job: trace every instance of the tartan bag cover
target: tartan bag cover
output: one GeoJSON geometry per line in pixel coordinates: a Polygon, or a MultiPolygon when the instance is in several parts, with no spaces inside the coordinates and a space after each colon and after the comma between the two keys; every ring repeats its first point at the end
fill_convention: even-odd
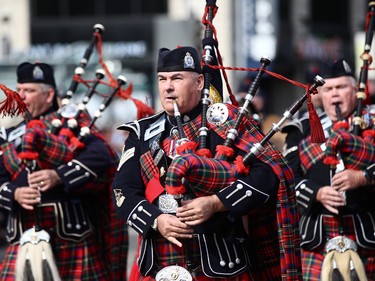
{"type": "Polygon", "coordinates": [[[166,191],[170,194],[183,193],[182,189],[183,187],[182,178],[187,179],[195,194],[198,196],[210,195],[229,185],[234,181],[238,175],[235,166],[226,161],[222,160],[203,157],[193,154],[187,154],[174,158],[171,165],[169,166],[166,179],[166,191]]]}
{"type": "Polygon", "coordinates": [[[326,143],[325,160],[326,164],[338,164],[337,154],[339,151],[347,169],[363,170],[374,163],[375,155],[375,147],[373,143],[366,141],[361,137],[357,136],[342,129],[332,132],[326,143]],[[331,162],[329,163],[329,159],[331,162]]]}
{"type": "Polygon", "coordinates": [[[61,163],[65,163],[73,159],[74,153],[69,147],[66,141],[63,137],[52,134],[48,132],[43,128],[39,127],[32,127],[27,129],[25,134],[22,139],[21,148],[19,155],[21,158],[38,159],[38,163],[41,169],[47,169],[55,167],[61,164],[61,163]]]}

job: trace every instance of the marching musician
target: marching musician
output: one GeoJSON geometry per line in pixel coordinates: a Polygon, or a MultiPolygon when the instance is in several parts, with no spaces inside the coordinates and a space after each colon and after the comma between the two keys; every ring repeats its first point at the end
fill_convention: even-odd
{"type": "MultiPolygon", "coordinates": [[[[0,157],[0,207],[8,212],[8,221],[6,231],[6,236],[9,243],[4,260],[1,265],[0,280],[15,280],[15,265],[24,231],[33,227],[35,217],[37,211],[39,226],[49,234],[51,246],[61,280],[126,280],[126,266],[128,239],[126,226],[116,216],[113,209],[110,186],[117,163],[117,158],[105,141],[103,135],[95,127],[85,140],[84,147],[75,153],[73,160],[48,169],[39,167],[44,165],[37,159],[38,165],[32,174],[18,156],[26,126],[30,121],[41,120],[48,131],[52,129],[51,121],[56,118],[57,106],[56,86],[53,68],[49,64],[24,62],[17,67],[17,91],[26,105],[31,119],[14,126],[1,129],[3,141],[0,157]]],[[[48,143],[42,151],[50,154],[51,158],[60,153],[59,144],[48,143]]],[[[39,140],[34,140],[36,147],[39,140]]]]}
{"type": "MultiPolygon", "coordinates": [[[[282,129],[287,134],[284,154],[292,167],[295,175],[297,200],[301,217],[300,229],[302,252],[302,265],[304,280],[327,280],[320,275],[328,269],[332,274],[337,267],[342,275],[356,269],[359,275],[361,263],[349,262],[348,254],[356,252],[362,260],[368,280],[375,280],[375,240],[374,231],[375,227],[374,182],[374,156],[365,152],[374,146],[373,140],[362,142],[364,146],[353,147],[354,153],[348,158],[339,153],[339,162],[333,168],[325,163],[327,144],[312,143],[309,134],[310,130],[308,118],[304,117],[298,120],[293,120],[282,129]],[[359,170],[345,167],[356,158],[356,154],[370,161],[365,167],[359,170]],[[335,248],[327,247],[330,242],[338,241],[344,236],[350,238],[354,243],[348,243],[347,248],[343,247],[342,253],[335,248]],[[347,269],[338,268],[346,258],[347,269]],[[332,262],[324,262],[335,253],[332,262]]],[[[357,106],[357,100],[356,96],[357,88],[353,72],[346,60],[341,59],[332,63],[324,65],[320,71],[326,83],[318,89],[324,111],[319,115],[326,139],[329,139],[333,131],[340,127],[338,122],[345,122],[348,130],[340,129],[343,135],[346,131],[353,135],[353,119],[357,106]]],[[[374,117],[370,115],[366,107],[362,113],[363,123],[359,137],[363,139],[362,133],[366,130],[373,130],[374,117]]],[[[346,143],[348,147],[355,143],[346,143]]],[[[339,148],[345,151],[345,146],[339,148]]]]}
{"type": "MultiPolygon", "coordinates": [[[[182,280],[281,280],[279,243],[276,222],[276,200],[280,180],[271,166],[257,159],[252,164],[253,176],[242,178],[227,189],[219,199],[216,195],[196,198],[193,192],[188,192],[180,200],[167,193],[164,185],[168,169],[172,161],[176,158],[181,139],[181,134],[185,134],[188,141],[198,143],[202,112],[201,92],[204,86],[204,81],[198,53],[193,47],[186,46],[170,50],[165,48],[160,49],[157,64],[157,73],[159,96],[164,110],[151,117],[123,125],[119,128],[129,131],[129,136],[125,142],[117,173],[113,185],[115,204],[118,213],[139,235],[139,241],[137,259],[133,267],[130,280],[172,280],[172,277],[182,280]],[[248,238],[241,216],[249,211],[253,211],[253,224],[257,226],[257,231],[251,231],[252,239],[247,246],[248,238]],[[190,201],[197,209],[188,208],[190,201]],[[178,124],[182,122],[182,133],[178,124]],[[180,111],[176,115],[176,106],[180,111]]],[[[238,108],[231,105],[216,104],[208,114],[209,129],[207,133],[207,147],[214,156],[217,145],[224,143],[227,124],[235,119],[238,108]]],[[[253,119],[246,117],[248,128],[240,127],[241,137],[235,143],[235,156],[246,154],[242,145],[254,144],[253,134],[260,136],[253,119]]],[[[290,280],[299,280],[298,265],[299,255],[294,253],[292,246],[286,256],[293,252],[293,262],[298,266],[290,280]]],[[[212,169],[209,181],[221,181],[212,169]]],[[[189,183],[185,180],[185,187],[189,191],[189,183]]],[[[271,154],[265,153],[269,159],[271,154]]],[[[276,152],[270,148],[270,153],[276,152]]]]}

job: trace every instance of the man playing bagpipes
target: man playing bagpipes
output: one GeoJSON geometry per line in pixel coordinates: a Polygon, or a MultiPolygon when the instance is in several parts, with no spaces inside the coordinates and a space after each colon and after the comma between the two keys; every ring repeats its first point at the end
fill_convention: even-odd
{"type": "MultiPolygon", "coordinates": [[[[8,211],[7,238],[9,244],[1,267],[0,280],[41,280],[39,273],[41,260],[51,259],[47,263],[55,262],[56,266],[52,268],[53,280],[126,280],[127,239],[128,239],[126,226],[116,216],[113,209],[110,186],[117,163],[117,158],[98,129],[91,127],[91,133],[84,139],[83,146],[73,152],[68,151],[65,136],[48,135],[58,108],[55,79],[52,67],[44,63],[33,63],[24,62],[17,67],[17,91],[27,108],[28,114],[23,123],[3,129],[0,162],[0,207],[8,211]],[[33,252],[40,250],[37,243],[33,243],[34,236],[24,235],[36,225],[49,236],[48,242],[52,250],[53,256],[42,256],[39,262],[36,257],[41,254],[33,252]],[[29,273],[29,263],[36,266],[29,273]],[[39,155],[32,162],[28,157],[39,155]],[[10,137],[19,131],[18,138],[10,137]],[[36,151],[29,151],[33,143],[36,151]],[[66,160],[61,156],[67,152],[66,160]],[[47,139],[39,139],[44,135],[47,139]],[[29,164],[33,165],[32,172],[29,164]]],[[[89,122],[88,114],[82,114],[78,119],[78,124],[89,122]]],[[[43,270],[43,280],[52,280],[47,277],[43,270]]]]}
{"type": "Polygon", "coordinates": [[[363,119],[359,135],[353,134],[354,122],[358,100],[356,96],[357,89],[354,75],[348,63],[344,60],[340,59],[329,65],[324,65],[320,71],[326,83],[318,90],[322,100],[324,111],[320,116],[321,123],[324,129],[327,141],[323,144],[313,143],[308,136],[310,129],[307,118],[294,121],[284,127],[283,131],[287,133],[285,155],[293,169],[295,175],[297,200],[301,216],[300,226],[302,253],[302,265],[304,280],[368,280],[375,280],[375,240],[374,231],[375,227],[374,182],[373,176],[375,156],[374,137],[374,115],[369,113],[369,107],[364,107],[361,113],[363,119]]]}
{"type": "MultiPolygon", "coordinates": [[[[274,171],[271,162],[272,155],[283,157],[270,146],[263,155],[270,162],[255,159],[251,166],[251,172],[241,177],[224,193],[222,200],[233,206],[220,212],[202,224],[197,223],[203,220],[200,214],[187,212],[180,217],[176,215],[178,206],[189,198],[204,199],[200,201],[204,207],[208,197],[199,197],[206,191],[202,185],[201,193],[190,190],[188,182],[184,181],[187,192],[183,195],[182,201],[167,193],[165,183],[168,174],[174,172],[169,170],[171,162],[183,155],[202,157],[195,154],[200,135],[202,118],[202,103],[203,76],[197,51],[191,47],[182,47],[171,50],[164,48],[160,49],[157,66],[159,95],[164,110],[149,118],[119,127],[130,132],[125,142],[119,167],[113,183],[117,212],[139,235],[139,241],[137,258],[129,280],[281,280],[280,255],[276,216],[276,202],[280,180],[274,171]],[[249,211],[253,213],[251,230],[250,239],[244,228],[241,216],[249,211]],[[259,265],[265,272],[257,272],[259,265]],[[256,278],[268,276],[264,279],[256,278]]],[[[208,123],[207,148],[213,156],[217,146],[223,144],[226,132],[233,123],[239,108],[229,104],[215,104],[207,114],[208,123]]],[[[245,154],[250,145],[260,140],[262,136],[257,129],[254,119],[246,117],[240,127],[240,136],[235,143],[233,158],[245,154]]],[[[232,178],[231,172],[218,174],[214,166],[202,172],[208,175],[206,183],[220,186],[224,178],[232,178]]],[[[298,280],[298,268],[299,260],[298,249],[291,247],[286,254],[295,258],[287,261],[297,264],[296,271],[290,274],[288,280],[298,280]]],[[[291,171],[286,168],[289,178],[281,180],[288,186],[292,179],[291,171]]],[[[298,235],[293,238],[298,245],[298,235]]],[[[291,216],[290,221],[296,221],[291,216]]]]}

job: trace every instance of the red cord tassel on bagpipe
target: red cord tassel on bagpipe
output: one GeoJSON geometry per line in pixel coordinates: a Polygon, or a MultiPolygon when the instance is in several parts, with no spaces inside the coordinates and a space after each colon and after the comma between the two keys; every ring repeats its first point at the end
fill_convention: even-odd
{"type": "MultiPolygon", "coordinates": [[[[126,89],[120,89],[116,94],[117,97],[124,99],[129,99],[133,101],[137,109],[137,119],[143,118],[153,114],[155,113],[153,109],[144,103],[132,97],[131,96],[133,90],[133,86],[130,82],[126,89]]],[[[103,59],[102,54],[102,40],[100,34],[98,34],[97,47],[99,57],[99,61],[106,74],[109,79],[109,84],[112,88],[116,88],[117,83],[117,79],[115,79],[108,69],[103,59]]]]}
{"type": "Polygon", "coordinates": [[[18,93],[8,88],[4,85],[0,83],[0,89],[4,92],[6,99],[0,102],[0,113],[6,116],[8,115],[12,117],[14,116],[21,115],[25,114],[27,112],[27,108],[21,97],[18,94],[18,93]]]}
{"type": "Polygon", "coordinates": [[[68,161],[72,159],[72,154],[67,147],[65,140],[57,136],[48,133],[45,125],[42,120],[30,120],[31,118],[25,104],[17,92],[11,90],[1,83],[0,87],[6,96],[5,100],[1,102],[0,113],[5,116],[8,115],[13,116],[26,114],[27,123],[25,135],[22,137],[21,150],[18,154],[18,157],[24,160],[42,160],[43,163],[47,163],[47,166],[41,168],[49,168],[53,165],[58,165],[62,163],[62,161],[68,161]]]}

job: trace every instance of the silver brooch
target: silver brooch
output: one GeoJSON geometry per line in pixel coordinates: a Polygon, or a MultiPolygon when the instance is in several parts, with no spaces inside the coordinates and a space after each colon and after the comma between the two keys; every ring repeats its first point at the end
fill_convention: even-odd
{"type": "Polygon", "coordinates": [[[158,206],[160,210],[164,213],[176,213],[178,207],[178,203],[176,199],[172,196],[174,195],[167,194],[163,194],[159,196],[158,201],[158,206]]]}
{"type": "Polygon", "coordinates": [[[61,116],[65,118],[72,118],[76,116],[79,110],[75,104],[68,104],[61,107],[61,116]]]}
{"type": "Polygon", "coordinates": [[[228,110],[228,109],[225,104],[221,103],[215,103],[210,106],[207,111],[207,119],[210,124],[216,125],[220,125],[224,124],[227,120],[229,115],[228,110]]]}
{"type": "Polygon", "coordinates": [[[35,66],[33,70],[33,78],[36,80],[44,80],[44,74],[42,70],[39,66],[35,66]]]}
{"type": "Polygon", "coordinates": [[[187,52],[184,58],[184,68],[189,68],[194,69],[195,67],[195,63],[193,58],[189,52],[187,52]]]}

